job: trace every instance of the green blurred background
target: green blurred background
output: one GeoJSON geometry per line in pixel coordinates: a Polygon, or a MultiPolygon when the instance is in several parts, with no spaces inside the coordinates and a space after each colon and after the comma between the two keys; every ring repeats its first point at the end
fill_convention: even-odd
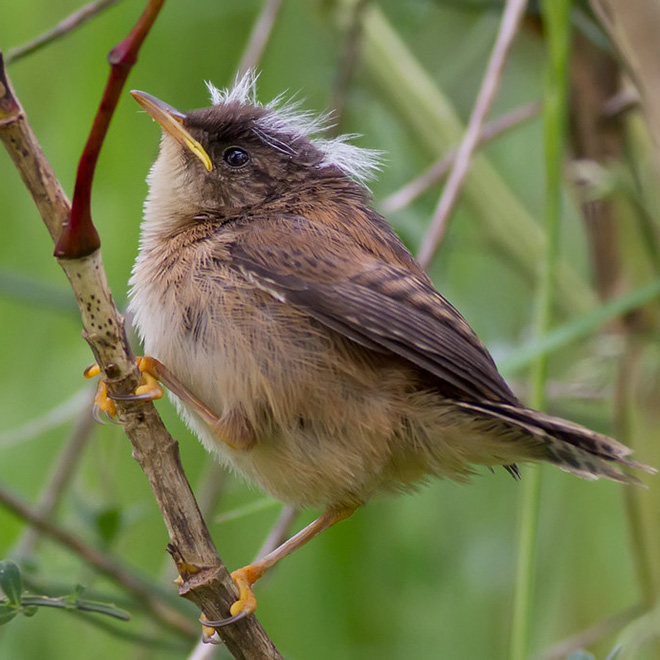
{"type": "MultiPolygon", "coordinates": [[[[469,486],[437,481],[412,496],[379,499],[287,560],[258,589],[260,619],[285,657],[331,660],[424,658],[497,659],[507,655],[516,560],[516,525],[521,487],[503,471],[482,471],[469,486]]],[[[52,256],[52,243],[17,173],[5,153],[0,154],[0,485],[35,503],[88,404],[82,371],[92,360],[67,282],[52,256]]],[[[495,37],[501,9],[498,3],[382,0],[375,4],[425,74],[432,95],[414,70],[405,77],[374,54],[358,59],[341,120],[341,131],[360,133],[357,144],[386,151],[386,167],[372,187],[376,204],[421,172],[461,137],[417,100],[441,98],[466,122],[495,37]]],[[[502,366],[529,340],[535,298],[535,273],[542,254],[534,240],[544,214],[544,150],[541,121],[536,117],[486,147],[431,270],[436,286],[462,311],[502,366]],[[498,233],[498,216],[508,228],[498,233]]],[[[539,654],[561,639],[640,603],[651,587],[640,583],[640,564],[656,569],[658,485],[626,499],[622,486],[604,482],[590,483],[544,467],[531,654],[539,654]],[[639,512],[642,543],[631,543],[630,527],[639,512]]],[[[125,593],[48,539],[40,540],[28,557],[14,554],[28,527],[0,506],[0,558],[16,558],[35,593],[69,593],[80,583],[88,597],[114,603],[132,612],[131,623],[109,623],[117,633],[100,628],[94,619],[43,608],[34,618],[18,617],[0,630],[0,656],[3,660],[187,658],[195,642],[157,627],[125,593]],[[148,645],[120,635],[126,633],[148,636],[148,645]]],[[[640,335],[612,323],[551,354],[549,410],[607,433],[623,432],[641,459],[659,465],[657,411],[658,373],[657,328],[653,309],[643,311],[640,335]],[[622,385],[622,361],[631,340],[640,353],[622,385]]],[[[95,426],[52,520],[120,559],[123,565],[159,585],[194,622],[197,609],[176,599],[165,530],[148,487],[119,426],[95,426]]],[[[144,3],[125,0],[79,30],[7,68],[40,142],[67,192],[71,194],[77,163],[107,76],[106,53],[129,31],[144,3]]],[[[209,104],[204,80],[221,87],[230,84],[262,2],[255,0],[168,0],[129,79],[128,87],[147,91],[184,110],[209,104]]],[[[115,301],[123,305],[137,245],[146,174],[157,152],[158,130],[125,91],[102,152],[93,192],[93,212],[115,301]]],[[[304,107],[318,112],[331,108],[345,41],[345,3],[285,0],[260,65],[259,97],[264,102],[287,90],[304,99],[304,107]]],[[[221,555],[231,569],[250,561],[282,508],[232,476],[217,477],[205,452],[164,400],[157,405],[173,435],[180,440],[184,466],[194,488],[204,496],[221,477],[221,495],[208,520],[221,555]],[[228,512],[240,513],[230,521],[215,521],[228,512]],[[252,513],[239,509],[256,502],[252,513]]],[[[656,209],[654,194],[629,193],[629,171],[650,169],[642,120],[635,113],[623,129],[627,158],[605,177],[616,210],[621,266],[618,295],[644,284],[657,274],[635,222],[656,209]]],[[[560,326],[599,306],[589,242],[575,188],[566,183],[561,231],[562,258],[579,284],[561,289],[556,321],[560,326]]],[[[546,44],[532,16],[521,31],[507,65],[492,117],[542,97],[546,44]]],[[[79,6],[73,0],[6,0],[0,7],[0,47],[6,51],[42,33],[79,6]]],[[[647,616],[603,635],[590,649],[600,659],[622,641],[621,657],[657,658],[658,649],[644,642],[658,633],[657,616],[647,616]]],[[[410,248],[417,250],[441,190],[436,185],[411,205],[388,217],[410,248]]],[[[506,374],[524,400],[527,390],[525,369],[506,374]]],[[[298,516],[296,528],[312,519],[315,511],[298,516]]]]}

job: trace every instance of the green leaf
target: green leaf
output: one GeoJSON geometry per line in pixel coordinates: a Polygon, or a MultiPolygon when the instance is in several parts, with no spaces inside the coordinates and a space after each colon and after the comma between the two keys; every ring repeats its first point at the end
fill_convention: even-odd
{"type": "Polygon", "coordinates": [[[0,626],[5,624],[9,622],[17,615],[18,611],[15,607],[6,603],[0,603],[0,626]]]}
{"type": "Polygon", "coordinates": [[[70,594],[64,597],[67,601],[74,605],[79,601],[85,589],[84,585],[77,584],[74,588],[70,594]]]}
{"type": "Polygon", "coordinates": [[[31,617],[35,615],[38,611],[38,607],[35,605],[29,605],[25,607],[24,607],[22,611],[23,615],[27,617],[31,617]]]}
{"type": "Polygon", "coordinates": [[[0,561],[0,587],[7,597],[9,604],[16,606],[20,606],[21,602],[21,598],[23,591],[23,583],[21,573],[19,567],[15,562],[8,560],[0,561]]]}

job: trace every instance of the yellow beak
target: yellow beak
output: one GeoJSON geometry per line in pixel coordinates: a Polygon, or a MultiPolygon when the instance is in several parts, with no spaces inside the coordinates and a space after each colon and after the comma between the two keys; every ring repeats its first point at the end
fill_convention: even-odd
{"type": "Polygon", "coordinates": [[[212,161],[203,147],[188,131],[183,124],[185,115],[171,106],[155,97],[142,91],[132,90],[131,94],[135,99],[160,126],[165,131],[181,144],[188,148],[204,165],[209,172],[213,169],[212,161]]]}

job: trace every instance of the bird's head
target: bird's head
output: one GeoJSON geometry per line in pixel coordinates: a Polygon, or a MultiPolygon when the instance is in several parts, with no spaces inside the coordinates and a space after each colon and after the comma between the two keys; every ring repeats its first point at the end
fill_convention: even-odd
{"type": "Polygon", "coordinates": [[[232,89],[220,90],[209,84],[212,102],[211,107],[183,113],[151,95],[138,91],[130,92],[138,102],[163,129],[160,152],[149,176],[150,192],[146,207],[146,219],[168,225],[186,224],[196,217],[227,218],[263,212],[269,208],[299,213],[296,204],[314,203],[315,194],[322,199],[330,193],[364,195],[361,185],[378,166],[378,153],[348,144],[346,136],[329,140],[314,137],[327,127],[327,116],[318,117],[300,110],[299,103],[286,103],[280,98],[266,105],[258,104],[255,93],[256,75],[249,73],[237,80],[232,89]]]}

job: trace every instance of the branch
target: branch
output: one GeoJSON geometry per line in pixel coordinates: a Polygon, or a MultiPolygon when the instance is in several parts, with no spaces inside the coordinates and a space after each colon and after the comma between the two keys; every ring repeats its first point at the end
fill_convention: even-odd
{"type": "MultiPolygon", "coordinates": [[[[209,620],[226,617],[230,606],[238,597],[232,580],[219,557],[181,466],[178,445],[167,431],[152,404],[141,402],[117,402],[118,418],[132,443],[133,454],[147,476],[164,519],[171,541],[169,549],[182,579],[178,594],[193,601],[209,620]]],[[[59,262],[72,285],[80,310],[84,329],[83,334],[103,372],[111,395],[133,393],[139,382],[139,374],[125,334],[123,319],[114,306],[98,249],[85,254],[92,244],[88,241],[93,229],[90,219],[82,216],[79,224],[68,224],[68,239],[60,243],[59,262]]],[[[27,121],[25,114],[12,89],[0,57],[0,136],[34,199],[53,239],[58,240],[61,227],[69,216],[69,204],[27,121]]],[[[233,656],[242,659],[275,659],[281,657],[254,616],[250,616],[220,630],[220,634],[233,656]]],[[[118,95],[118,74],[114,66],[115,59],[124,53],[128,58],[119,66],[130,65],[136,54],[135,43],[141,43],[154,17],[149,21],[143,15],[133,31],[111,54],[113,65],[109,85],[118,95]]],[[[98,138],[107,127],[109,109],[102,104],[99,112],[105,119],[96,121],[88,144],[94,143],[98,154],[98,138]]],[[[151,1],[150,9],[162,5],[162,0],[151,1]]],[[[121,70],[123,80],[128,72],[121,70]]],[[[105,100],[110,96],[106,88],[105,100]]]]}
{"type": "Polygon", "coordinates": [[[6,64],[14,62],[24,57],[37,51],[56,40],[65,36],[93,18],[98,15],[104,10],[117,3],[120,0],[96,0],[76,11],[63,20],[54,27],[33,40],[22,46],[9,50],[5,57],[6,64]]]}
{"type": "Polygon", "coordinates": [[[560,660],[568,657],[574,652],[592,645],[627,625],[645,612],[645,608],[637,605],[609,617],[555,644],[541,654],[539,660],[560,660]]]}
{"type": "MultiPolygon", "coordinates": [[[[380,207],[385,214],[394,212],[406,207],[432,186],[439,182],[442,178],[455,164],[458,153],[458,148],[453,148],[444,156],[433,164],[426,172],[406,184],[383,200],[380,207]]],[[[532,102],[515,109],[481,126],[475,148],[484,146],[497,137],[539,114],[541,107],[540,102],[532,102]]]]}
{"type": "Polygon", "coordinates": [[[58,236],[70,213],[70,203],[41,148],[11,87],[0,52],[0,136],[26,187],[30,192],[41,216],[53,240],[57,240],[58,236]]]}
{"type": "Polygon", "coordinates": [[[473,153],[477,144],[482,125],[497,91],[506,59],[527,4],[526,0],[508,0],[505,6],[496,42],[463,139],[459,148],[455,162],[429,228],[421,243],[418,259],[423,268],[428,269],[438,245],[446,230],[451,212],[458,197],[469,168],[473,153]]]}
{"type": "Polygon", "coordinates": [[[639,91],[641,104],[649,132],[653,140],[656,170],[656,175],[660,168],[660,84],[657,73],[657,63],[660,56],[660,47],[657,36],[660,25],[660,8],[655,0],[630,0],[625,3],[619,3],[612,0],[591,0],[590,5],[607,30],[611,39],[621,56],[630,77],[639,91]]]}
{"type": "Polygon", "coordinates": [[[277,548],[289,538],[290,534],[290,529],[298,513],[298,509],[290,506],[285,506],[275,522],[263,544],[257,553],[254,562],[258,562],[271,552],[277,548]]]}
{"type": "Polygon", "coordinates": [[[255,70],[262,56],[271,33],[281,5],[282,0],[265,0],[264,5],[254,25],[246,47],[237,70],[237,79],[241,77],[249,70],[255,70]]]}

